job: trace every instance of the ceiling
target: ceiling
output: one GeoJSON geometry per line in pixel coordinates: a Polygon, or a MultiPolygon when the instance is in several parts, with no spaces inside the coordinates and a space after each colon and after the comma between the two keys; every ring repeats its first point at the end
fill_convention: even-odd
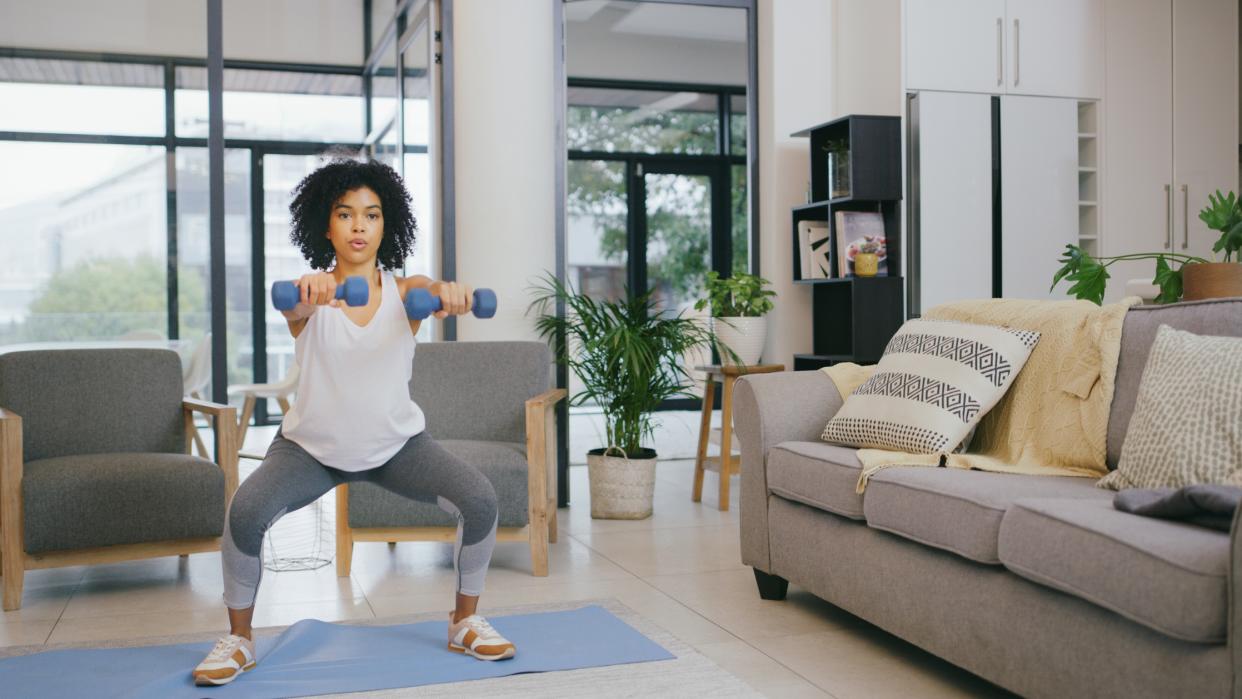
{"type": "Polygon", "coordinates": [[[625,35],[689,39],[746,44],[746,15],[745,10],[734,8],[621,0],[571,0],[565,4],[564,13],[568,25],[625,35]]]}

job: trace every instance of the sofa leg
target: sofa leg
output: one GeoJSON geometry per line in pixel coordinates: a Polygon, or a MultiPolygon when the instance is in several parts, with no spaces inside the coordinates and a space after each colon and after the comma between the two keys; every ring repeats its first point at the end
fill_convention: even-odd
{"type": "Polygon", "coordinates": [[[788,586],[788,581],[781,577],[764,572],[757,568],[753,568],[756,581],[761,599],[768,600],[785,600],[788,586]]]}

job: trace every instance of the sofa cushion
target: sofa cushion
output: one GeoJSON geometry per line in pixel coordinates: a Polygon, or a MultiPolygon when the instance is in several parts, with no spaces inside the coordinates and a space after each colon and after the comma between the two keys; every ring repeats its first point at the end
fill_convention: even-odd
{"type": "Polygon", "coordinates": [[[1138,516],[1115,510],[1110,500],[1040,499],[1019,500],[1007,513],[1001,527],[999,554],[1004,565],[1014,573],[1033,581],[1079,597],[1171,637],[1194,642],[1219,643],[1225,640],[1228,603],[1228,570],[1230,559],[1229,534],[1188,524],[1138,516]]]}
{"type": "MultiPolygon", "coordinates": [[[[477,467],[492,484],[497,496],[499,527],[518,527],[526,525],[529,519],[528,504],[528,468],[524,445],[518,443],[447,439],[438,439],[438,443],[450,453],[477,467]]],[[[435,502],[414,501],[368,482],[357,482],[349,486],[349,526],[358,528],[383,527],[457,526],[455,518],[439,508],[435,502]]]]}
{"type": "Polygon", "coordinates": [[[1003,516],[1015,501],[1022,498],[1043,497],[1083,498],[1097,500],[1110,500],[1112,494],[1095,487],[1092,479],[1074,477],[1021,475],[946,468],[909,467],[890,467],[879,472],[870,479],[863,502],[864,512],[868,525],[931,546],[943,549],[980,563],[999,564],[997,542],[1003,516]]]}
{"type": "Polygon", "coordinates": [[[855,491],[861,468],[856,449],[817,442],[790,442],[779,443],[769,451],[767,465],[768,488],[771,493],[836,514],[854,519],[863,519],[863,496],[855,491]]]}
{"type": "Polygon", "coordinates": [[[1242,336],[1242,297],[1160,305],[1134,307],[1127,312],[1123,328],[1121,348],[1107,432],[1107,463],[1110,468],[1116,468],[1137,398],[1142,375],[1160,324],[1201,335],[1236,337],[1242,336]]]}
{"type": "Polygon", "coordinates": [[[183,454],[121,452],[95,455],[64,456],[31,461],[23,464],[24,538],[25,550],[30,553],[178,539],[222,536],[225,513],[224,478],[219,465],[196,456],[183,454]]]}

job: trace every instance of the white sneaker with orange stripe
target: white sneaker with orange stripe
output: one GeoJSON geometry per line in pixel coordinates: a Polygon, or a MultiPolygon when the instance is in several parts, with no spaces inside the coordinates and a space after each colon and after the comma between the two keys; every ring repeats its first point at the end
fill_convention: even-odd
{"type": "Polygon", "coordinates": [[[253,669],[256,665],[254,642],[242,636],[230,634],[217,642],[209,654],[193,671],[195,684],[202,686],[227,684],[243,672],[253,669]]]}
{"type": "Polygon", "coordinates": [[[453,651],[468,654],[480,660],[501,660],[511,658],[516,654],[516,647],[496,631],[481,615],[473,614],[454,624],[450,611],[448,631],[448,648],[453,651]]]}

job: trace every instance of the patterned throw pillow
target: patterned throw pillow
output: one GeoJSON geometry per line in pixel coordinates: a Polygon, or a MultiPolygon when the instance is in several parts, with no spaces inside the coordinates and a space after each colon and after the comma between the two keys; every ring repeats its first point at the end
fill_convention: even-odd
{"type": "Polygon", "coordinates": [[[843,407],[827,424],[821,439],[848,446],[885,449],[920,454],[946,453],[957,449],[987,412],[996,405],[1024,365],[1039,338],[1038,332],[956,322],[917,319],[906,322],[888,345],[873,375],[846,398],[843,407]]]}
{"type": "Polygon", "coordinates": [[[1113,489],[1178,487],[1204,483],[1242,486],[1242,338],[1201,336],[1162,325],[1158,330],[1139,385],[1135,409],[1128,426],[1117,469],[1099,481],[1099,486],[1113,489]]]}

